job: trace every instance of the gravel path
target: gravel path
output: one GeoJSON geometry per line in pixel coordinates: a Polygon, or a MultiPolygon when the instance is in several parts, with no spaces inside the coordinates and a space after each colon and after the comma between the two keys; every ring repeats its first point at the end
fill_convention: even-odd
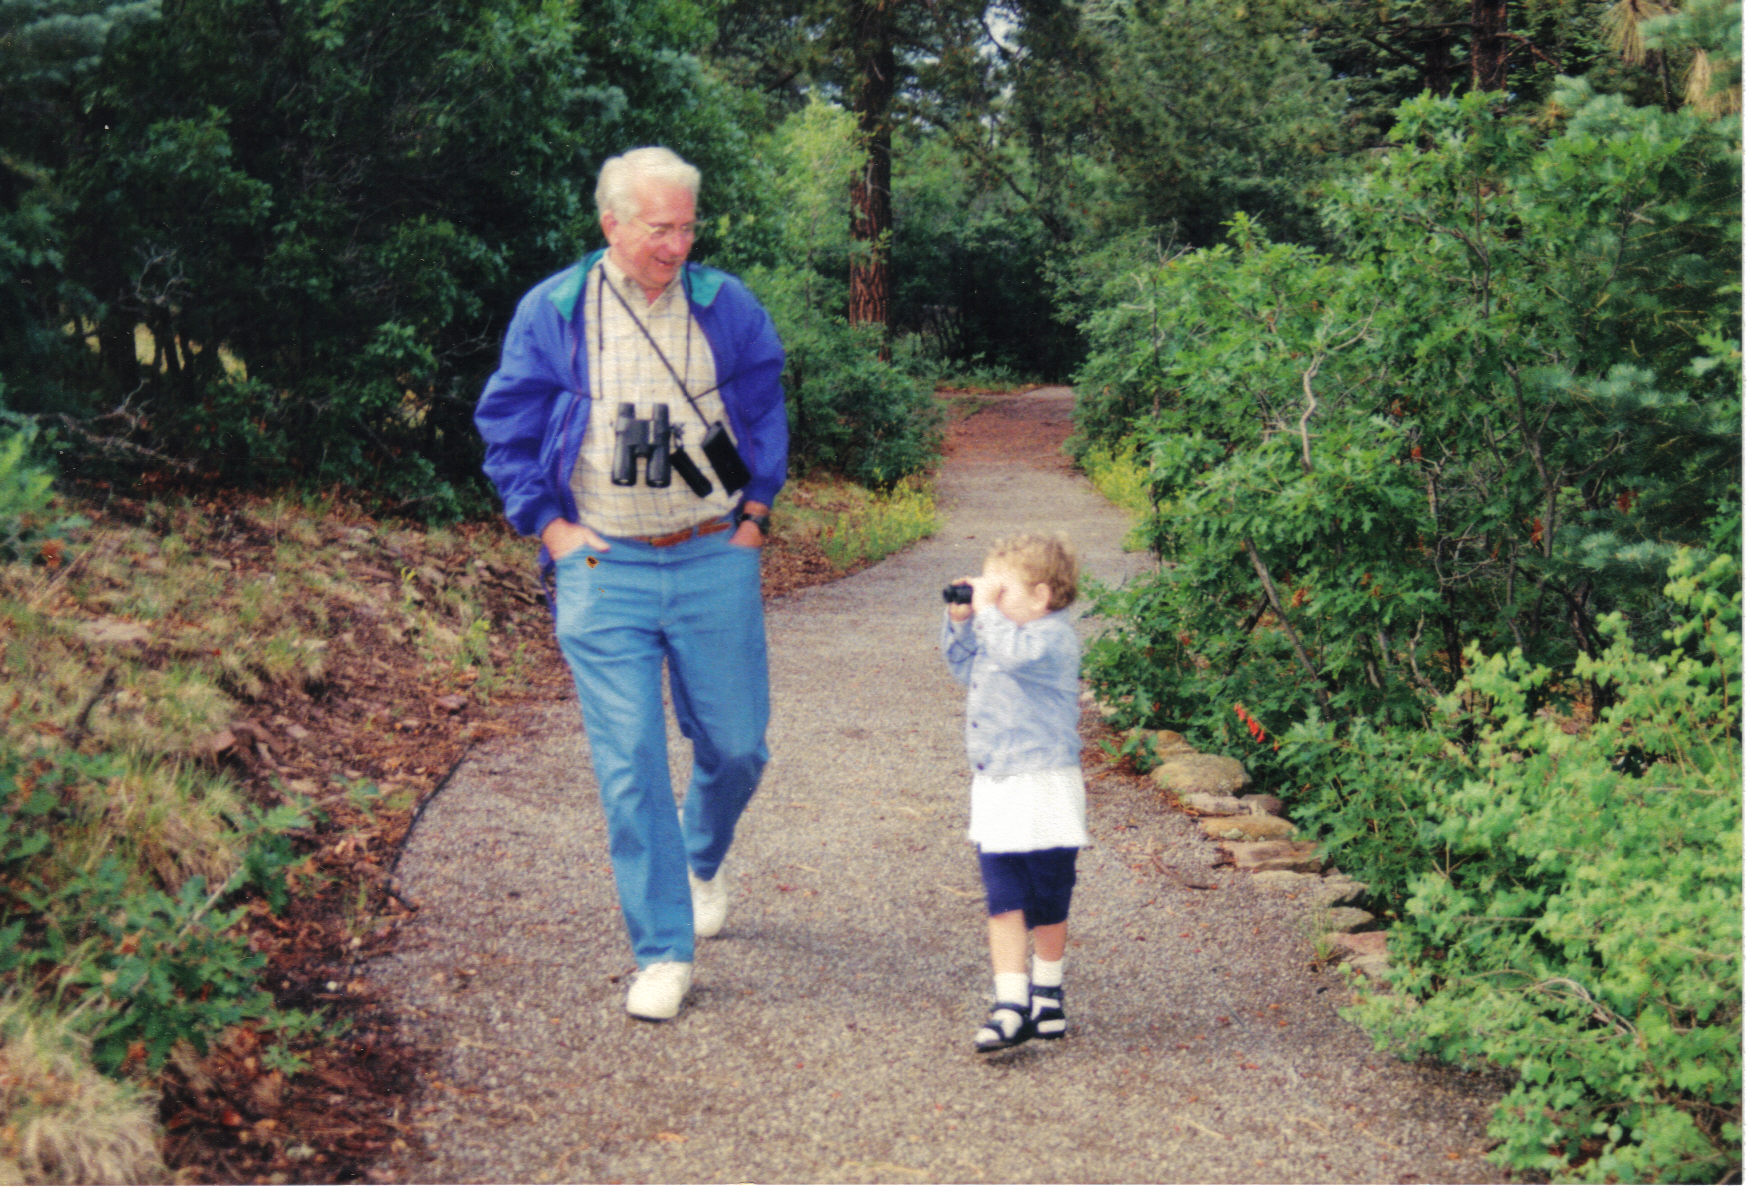
{"type": "MultiPolygon", "coordinates": [[[[961,694],[938,657],[941,584],[976,568],[993,537],[1024,526],[1063,529],[1082,547],[1085,570],[1112,581],[1143,565],[1119,550],[1127,520],[1047,458],[967,444],[945,467],[938,536],[859,575],[769,604],[774,706],[771,766],[726,864],[733,907],[724,936],[700,945],[693,996],[674,1023],[638,1024],[621,1006],[631,962],[614,899],[598,805],[574,706],[553,707],[526,741],[478,748],[425,810],[400,864],[400,889],[421,907],[395,952],[371,968],[412,1034],[434,1047],[437,1060],[415,1114],[430,1153],[406,1178],[423,1183],[1462,1183],[1506,1180],[1483,1156],[1490,1089],[1479,1079],[1382,1055],[1336,1014],[1345,984],[1316,970],[1294,904],[1223,868],[1191,823],[1134,780],[1096,771],[1089,782],[1093,847],[1082,854],[1066,976],[1071,1036],[983,1058],[970,1049],[989,986],[979,883],[965,829],[966,777],[960,739],[961,694]]],[[[1063,431],[1068,396],[1043,390],[989,408],[969,429],[1063,431]]],[[[685,778],[686,748],[672,730],[673,772],[685,778]]]]}

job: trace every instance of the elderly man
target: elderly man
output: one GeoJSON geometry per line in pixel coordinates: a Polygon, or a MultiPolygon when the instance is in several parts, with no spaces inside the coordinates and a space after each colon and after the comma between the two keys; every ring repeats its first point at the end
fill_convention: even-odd
{"type": "Polygon", "coordinates": [[[695,939],[719,933],[729,902],[721,866],[767,761],[768,677],[759,562],[771,505],[786,477],[788,434],[780,380],[784,354],[769,316],[739,279],[686,261],[695,235],[699,172],[666,148],[646,147],[607,160],[595,196],[607,246],[539,284],[521,300],[504,341],[501,363],[480,397],[475,420],[487,446],[485,466],[517,531],[541,538],[543,574],[551,579],[558,640],[574,677],[607,824],[609,853],[634,958],[640,969],[626,997],[629,1015],[650,1021],[675,1017],[692,983],[695,939]],[[678,725],[693,745],[693,773],[678,817],[668,766],[662,688],[666,662],[678,725]]]}

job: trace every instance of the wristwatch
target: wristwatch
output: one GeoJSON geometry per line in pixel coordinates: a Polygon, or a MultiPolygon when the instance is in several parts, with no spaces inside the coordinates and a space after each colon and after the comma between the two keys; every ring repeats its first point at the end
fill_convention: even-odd
{"type": "Polygon", "coordinates": [[[739,527],[745,522],[753,522],[764,538],[770,534],[770,517],[766,514],[757,515],[746,511],[739,511],[736,516],[736,522],[739,527]]]}

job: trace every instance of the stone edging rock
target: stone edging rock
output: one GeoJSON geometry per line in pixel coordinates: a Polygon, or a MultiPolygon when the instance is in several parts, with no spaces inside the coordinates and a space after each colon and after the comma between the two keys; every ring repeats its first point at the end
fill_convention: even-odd
{"type": "MultiPolygon", "coordinates": [[[[1298,838],[1294,824],[1285,817],[1283,800],[1271,794],[1247,793],[1253,779],[1235,758],[1198,752],[1179,732],[1155,729],[1145,734],[1159,764],[1150,773],[1151,780],[1178,806],[1198,819],[1201,829],[1237,869],[1252,874],[1259,885],[1294,898],[1310,909],[1306,929],[1326,945],[1334,958],[1379,981],[1389,965],[1385,930],[1378,930],[1373,913],[1352,905],[1366,893],[1364,885],[1338,871],[1324,869],[1317,842],[1298,838]]],[[[1108,716],[1101,703],[1095,709],[1108,716]]]]}

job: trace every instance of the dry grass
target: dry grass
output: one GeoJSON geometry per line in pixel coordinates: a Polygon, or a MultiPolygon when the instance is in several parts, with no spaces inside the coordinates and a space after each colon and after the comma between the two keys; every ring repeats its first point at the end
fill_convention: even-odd
{"type": "Polygon", "coordinates": [[[244,795],[226,779],[213,776],[182,762],[130,759],[90,799],[85,818],[72,825],[70,835],[82,836],[88,843],[82,855],[91,868],[106,854],[128,863],[135,874],[154,879],[162,890],[174,892],[196,875],[214,881],[230,876],[241,860],[241,847],[231,817],[245,806],[244,795]]]}
{"type": "Polygon", "coordinates": [[[0,1184],[53,1185],[142,1185],[167,1181],[160,1157],[153,1096],[132,1086],[103,1077],[87,1063],[82,1042],[61,1021],[32,1011],[15,999],[0,1005],[0,1184]]]}
{"type": "MultiPolygon", "coordinates": [[[[221,761],[221,745],[280,701],[346,685],[344,657],[366,657],[355,645],[383,628],[399,642],[420,647],[428,678],[408,678],[412,690],[463,687],[489,667],[501,687],[522,659],[489,662],[485,646],[495,631],[479,598],[490,567],[509,575],[522,569],[529,550],[507,535],[472,538],[374,521],[353,510],[280,498],[146,501],[119,520],[88,510],[89,526],[40,547],[32,559],[0,563],[0,742],[8,751],[0,783],[14,810],[31,795],[55,794],[53,813],[14,827],[6,848],[34,894],[72,893],[107,860],[120,866],[132,891],[177,893],[190,878],[225,879],[238,869],[263,796],[245,788],[259,763],[250,740],[221,761]],[[39,824],[53,832],[47,849],[20,840],[39,824]]],[[[95,921],[72,917],[59,925],[72,941],[39,962],[0,1005],[0,1184],[137,1184],[164,1181],[155,1098],[94,1070],[89,1045],[71,1031],[81,1024],[79,965],[111,947],[95,921]]],[[[302,732],[282,721],[260,737],[280,750],[302,732]]]]}

